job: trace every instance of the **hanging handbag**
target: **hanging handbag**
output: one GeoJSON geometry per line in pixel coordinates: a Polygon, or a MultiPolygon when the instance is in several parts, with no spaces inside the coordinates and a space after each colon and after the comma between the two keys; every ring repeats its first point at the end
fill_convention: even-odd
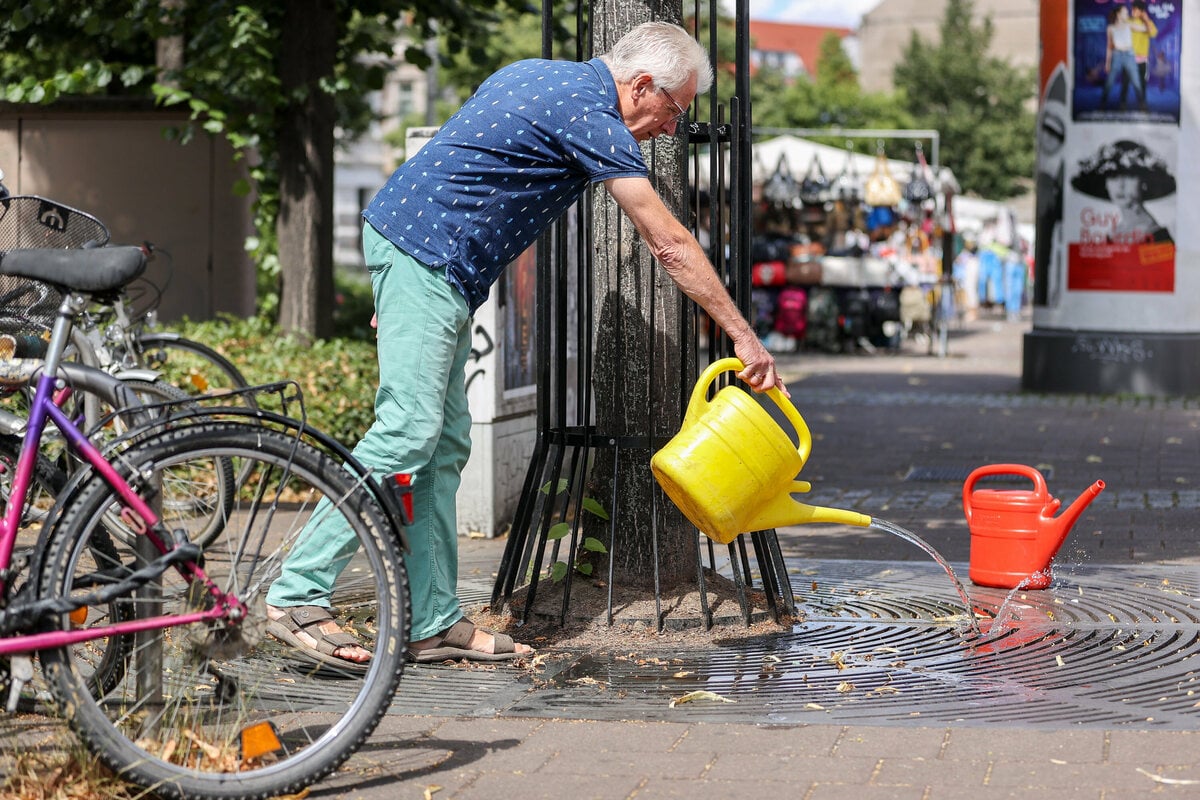
{"type": "Polygon", "coordinates": [[[879,207],[893,207],[899,204],[901,197],[901,188],[891,174],[887,158],[883,151],[878,151],[875,167],[864,186],[864,198],[868,205],[879,207]]]}
{"type": "Polygon", "coordinates": [[[934,190],[929,169],[924,157],[921,146],[919,142],[916,147],[917,160],[913,165],[910,179],[905,187],[904,196],[909,203],[916,205],[920,205],[934,196],[934,190]]]}
{"type": "Polygon", "coordinates": [[[823,205],[829,198],[829,182],[824,172],[818,156],[814,154],[807,172],[800,185],[800,199],[803,204],[810,206],[823,205]]]}
{"type": "Polygon", "coordinates": [[[847,204],[856,204],[860,201],[862,192],[862,183],[855,168],[853,151],[848,147],[846,153],[846,160],[840,174],[834,179],[831,191],[833,198],[847,204]]]}
{"type": "Polygon", "coordinates": [[[763,199],[775,206],[794,208],[800,204],[800,187],[787,165],[786,155],[781,155],[774,172],[766,181],[762,190],[763,199]]]}

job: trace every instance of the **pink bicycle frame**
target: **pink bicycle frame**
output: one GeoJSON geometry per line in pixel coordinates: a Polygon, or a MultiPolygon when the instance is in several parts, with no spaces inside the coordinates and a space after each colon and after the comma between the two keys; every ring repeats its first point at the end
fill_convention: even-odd
{"type": "MultiPolygon", "coordinates": [[[[26,496],[31,484],[40,441],[48,420],[61,430],[74,450],[91,465],[116,492],[125,506],[140,518],[144,528],[138,533],[148,537],[161,555],[170,550],[154,529],[162,522],[152,508],[138,495],[59,407],[66,395],[53,393],[55,378],[43,373],[39,378],[25,436],[12,481],[9,502],[0,525],[0,568],[6,571],[10,564],[26,496]]],[[[247,612],[244,604],[218,589],[195,562],[176,567],[189,579],[202,581],[215,601],[211,609],[191,614],[156,616],[90,628],[15,635],[0,638],[0,655],[31,652],[96,639],[223,618],[240,618],[247,612]]],[[[0,592],[7,590],[4,580],[0,577],[0,592]]]]}

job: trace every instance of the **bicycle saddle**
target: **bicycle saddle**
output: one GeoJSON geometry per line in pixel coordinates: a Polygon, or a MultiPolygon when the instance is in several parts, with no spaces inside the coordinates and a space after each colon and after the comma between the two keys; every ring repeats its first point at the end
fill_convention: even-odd
{"type": "Polygon", "coordinates": [[[0,274],[16,276],[40,281],[78,292],[95,293],[109,291],[123,286],[142,273],[146,265],[146,258],[141,248],[134,246],[115,246],[90,249],[53,249],[45,248],[13,249],[0,253],[0,274]]]}

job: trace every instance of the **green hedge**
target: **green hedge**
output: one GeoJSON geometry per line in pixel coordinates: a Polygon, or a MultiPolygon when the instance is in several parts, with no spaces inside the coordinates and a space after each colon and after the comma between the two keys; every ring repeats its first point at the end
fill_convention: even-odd
{"type": "Polygon", "coordinates": [[[232,361],[253,385],[293,379],[301,388],[309,424],[333,436],[348,446],[353,446],[372,422],[378,371],[374,341],[355,337],[346,337],[307,343],[283,335],[276,326],[260,319],[223,318],[214,321],[177,323],[169,326],[183,335],[212,347],[232,361]]]}

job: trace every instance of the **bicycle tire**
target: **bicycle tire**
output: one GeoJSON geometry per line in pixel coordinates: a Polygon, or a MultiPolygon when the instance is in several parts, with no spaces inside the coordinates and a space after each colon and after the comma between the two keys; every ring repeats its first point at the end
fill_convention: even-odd
{"type": "MultiPolygon", "coordinates": [[[[250,385],[240,370],[227,358],[207,345],[172,332],[143,332],[136,334],[133,340],[139,365],[159,373],[162,379],[179,388],[190,396],[203,395],[234,395],[236,399],[234,403],[252,409],[258,408],[253,392],[241,392],[250,385]]],[[[238,475],[236,480],[241,481],[246,476],[238,475]]]]}
{"type": "MultiPolygon", "coordinates": [[[[119,685],[97,698],[77,673],[72,646],[42,651],[43,666],[61,707],[72,709],[71,725],[89,748],[119,775],[164,797],[245,800],[295,793],[333,771],[360,747],[385,713],[402,676],[409,624],[408,586],[397,535],[370,490],[332,457],[284,433],[245,423],[209,422],[169,431],[124,451],[113,464],[124,477],[152,465],[159,470],[186,469],[190,459],[253,459],[255,466],[220,534],[203,551],[200,568],[250,609],[247,618],[161,629],[140,636],[134,664],[119,685]],[[327,512],[337,515],[325,523],[344,526],[357,544],[331,593],[335,617],[374,653],[365,675],[311,666],[298,653],[265,633],[265,592],[310,515],[327,512]],[[261,731],[270,727],[280,748],[262,759],[247,759],[247,730],[261,731]],[[159,693],[146,700],[150,682],[159,693]],[[150,653],[160,648],[158,666],[150,653]]],[[[128,544],[114,540],[123,550],[120,559],[97,565],[90,538],[102,529],[114,492],[97,474],[80,486],[64,514],[42,568],[40,595],[59,597],[86,589],[102,567],[122,575],[139,563],[128,544]]],[[[158,600],[132,594],[127,602],[162,607],[148,613],[175,614],[206,607],[207,596],[169,569],[162,576],[158,600]]],[[[65,627],[64,615],[52,621],[65,627]]]]}
{"type": "MultiPolygon", "coordinates": [[[[67,475],[47,458],[39,453],[36,460],[33,477],[26,504],[27,510],[22,519],[22,530],[18,534],[17,545],[36,543],[42,523],[48,516],[57,496],[67,484],[67,475]]],[[[89,688],[96,696],[112,689],[124,674],[128,650],[132,643],[128,636],[90,641],[76,651],[75,658],[81,659],[80,670],[84,669],[89,688]]],[[[0,492],[6,505],[9,498],[10,477],[13,473],[23,444],[21,437],[6,435],[0,437],[0,462],[4,467],[4,474],[0,479],[0,492]]],[[[128,619],[130,615],[115,604],[111,604],[101,612],[115,619],[128,619]]]]}
{"type": "MultiPolygon", "coordinates": [[[[207,345],[172,333],[157,332],[153,333],[142,333],[136,337],[136,345],[139,349],[139,360],[142,365],[161,374],[163,378],[191,395],[201,394],[226,393],[246,388],[250,385],[239,369],[228,359],[207,345]]],[[[243,402],[253,407],[255,402],[250,394],[242,395],[243,402]]]]}
{"type": "MultiPolygon", "coordinates": [[[[22,529],[33,527],[44,521],[54,503],[54,499],[67,483],[67,475],[50,459],[39,453],[35,461],[31,485],[27,493],[25,508],[20,523],[22,529]]],[[[0,505],[6,507],[10,499],[12,481],[23,444],[22,438],[15,435],[0,435],[0,505]]]]}

